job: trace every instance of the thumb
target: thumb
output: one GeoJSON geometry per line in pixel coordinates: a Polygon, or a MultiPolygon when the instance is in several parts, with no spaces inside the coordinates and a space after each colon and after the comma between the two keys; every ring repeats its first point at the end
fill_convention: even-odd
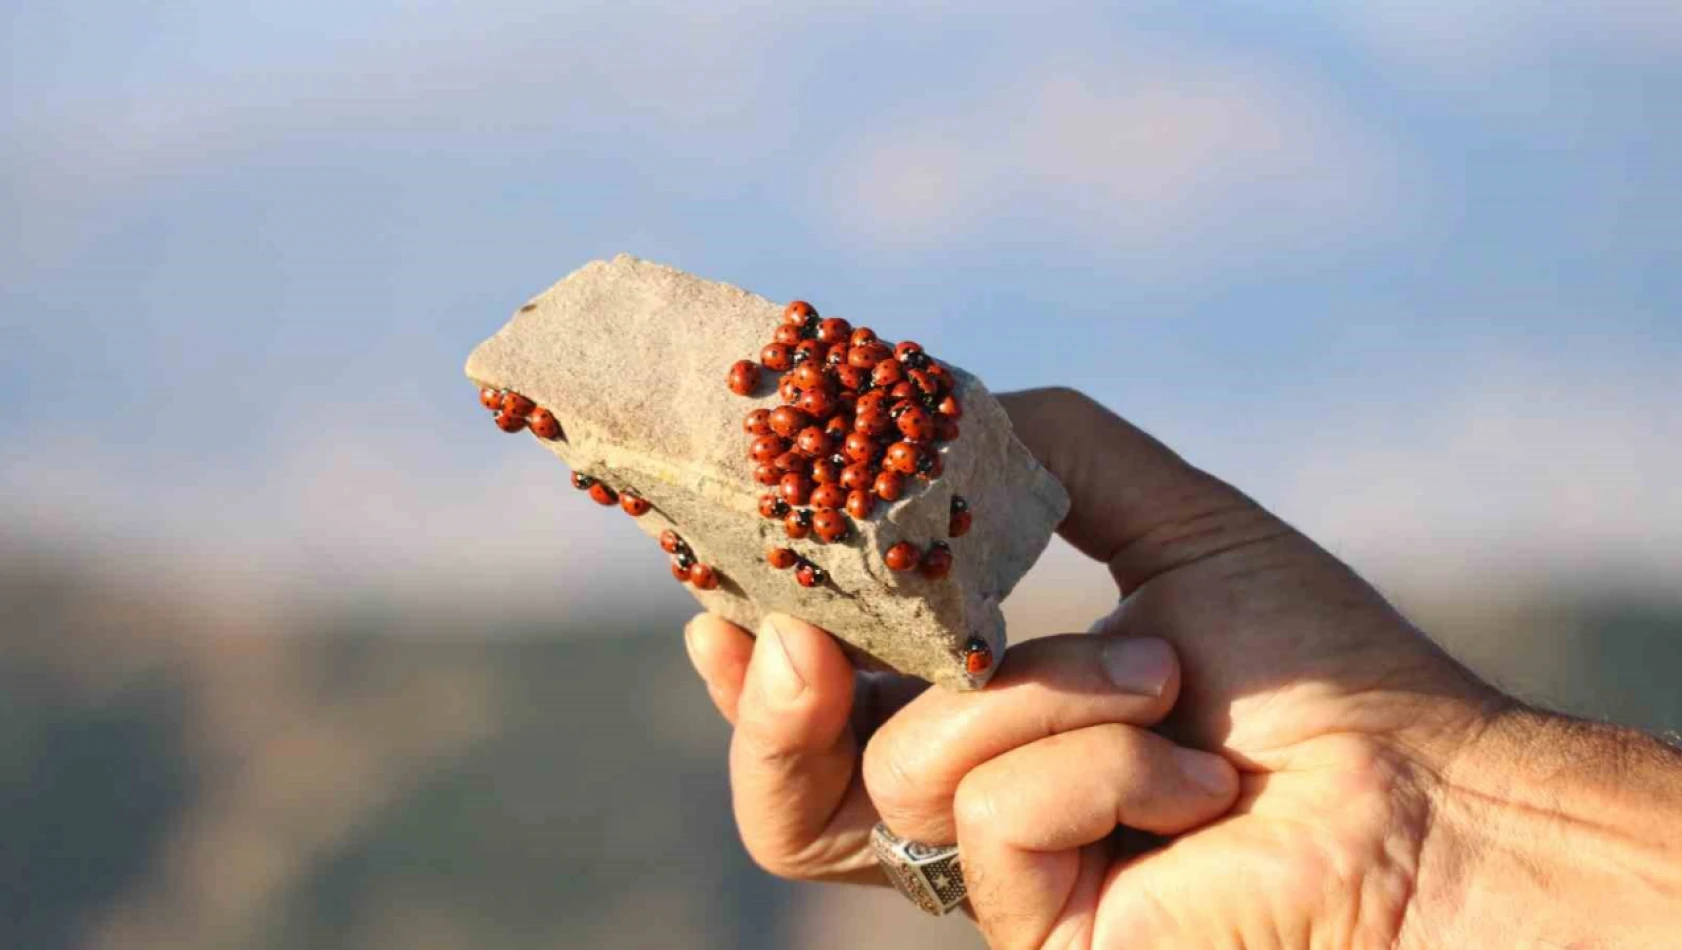
{"type": "Polygon", "coordinates": [[[1187,463],[1169,448],[1080,392],[1062,387],[997,395],[1021,441],[1065,485],[1072,507],[1058,532],[1078,550],[1108,565],[1124,595],[1153,577],[1225,551],[1291,533],[1291,529],[1236,489],[1187,463]]]}

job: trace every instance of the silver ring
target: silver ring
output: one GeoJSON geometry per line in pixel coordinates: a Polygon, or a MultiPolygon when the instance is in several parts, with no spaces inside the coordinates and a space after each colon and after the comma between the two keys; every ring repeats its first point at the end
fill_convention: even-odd
{"type": "Polygon", "coordinates": [[[956,845],[931,845],[898,837],[883,824],[878,823],[871,833],[870,844],[875,857],[897,889],[916,906],[932,915],[941,916],[961,905],[967,897],[967,887],[963,874],[959,852],[956,845]]]}

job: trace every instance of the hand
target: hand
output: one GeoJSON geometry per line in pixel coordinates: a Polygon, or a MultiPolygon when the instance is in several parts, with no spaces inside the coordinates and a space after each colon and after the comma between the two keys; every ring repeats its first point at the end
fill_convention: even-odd
{"type": "MultiPolygon", "coordinates": [[[[1019,434],[1071,492],[1073,508],[1061,531],[1077,548],[1108,564],[1125,599],[1089,639],[1060,638],[1013,647],[990,688],[971,695],[929,691],[901,708],[858,754],[860,744],[897,700],[871,686],[852,710],[853,681],[837,649],[800,624],[756,645],[715,619],[691,624],[691,650],[720,707],[739,722],[731,757],[739,823],[751,853],[772,871],[804,879],[868,874],[862,836],[878,813],[901,836],[960,843],[977,919],[993,947],[1278,946],[1495,946],[1613,936],[1657,944],[1682,892],[1679,769],[1663,749],[1627,733],[1536,716],[1480,682],[1434,647],[1345,566],[1231,488],[1200,471],[1082,396],[1054,390],[1005,398],[1019,434]],[[1093,688],[1105,655],[1149,636],[1169,641],[1185,667],[1176,709],[1158,728],[1181,746],[1144,731],[1167,707],[1139,701],[1150,690],[1093,688]],[[805,674],[789,719],[766,716],[773,650],[805,674]],[[1211,750],[1238,769],[1235,790],[1222,770],[1182,748],[1211,750]],[[1120,827],[1173,836],[1164,846],[1145,849],[1120,827]]],[[[1158,701],[1174,697],[1176,675],[1168,674],[1158,701]]]]}

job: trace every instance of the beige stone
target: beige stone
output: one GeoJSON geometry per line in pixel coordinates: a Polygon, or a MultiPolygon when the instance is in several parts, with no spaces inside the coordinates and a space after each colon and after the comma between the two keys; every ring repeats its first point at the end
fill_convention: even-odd
{"type": "MultiPolygon", "coordinates": [[[[709,281],[657,264],[622,255],[586,265],[534,299],[471,354],[465,371],[479,385],[516,390],[555,412],[565,430],[563,441],[542,442],[573,469],[646,498],[654,509],[634,522],[652,537],[672,526],[722,578],[718,590],[693,592],[706,608],[754,631],[766,613],[780,610],[831,631],[852,647],[854,656],[955,688],[973,688],[986,679],[967,676],[960,650],[971,637],[980,637],[1002,656],[1006,638],[1000,602],[1039,556],[1069,506],[1065,490],[1020,444],[1003,409],[975,378],[953,367],[964,411],[959,438],[943,446],[944,476],[930,483],[909,479],[906,497],[856,524],[851,538],[838,544],[788,540],[781,523],[760,518],[757,500],[766,489],[752,480],[742,419],[752,408],[776,406],[775,375],[767,372],[757,397],[737,397],[724,385],[728,369],[737,360],[755,358],[780,321],[783,306],[730,285],[709,281]],[[955,492],[969,501],[975,516],[971,532],[949,542],[956,560],[951,575],[938,581],[886,569],[882,553],[901,539],[925,545],[946,538],[950,499],[955,492]],[[829,584],[808,590],[762,560],[766,549],[786,545],[829,571],[829,584]]],[[[876,326],[884,339],[894,339],[892,326],[876,326]]],[[[650,557],[666,557],[651,540],[650,557]]],[[[573,490],[558,477],[557,490],[573,490]]]]}

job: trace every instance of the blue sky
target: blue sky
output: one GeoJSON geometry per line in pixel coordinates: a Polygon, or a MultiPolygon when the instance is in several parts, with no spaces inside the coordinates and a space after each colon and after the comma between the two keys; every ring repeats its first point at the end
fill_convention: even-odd
{"type": "Polygon", "coordinates": [[[1682,401],[1675,384],[1682,347],[1682,11],[1626,0],[1579,11],[1537,3],[1036,4],[1030,14],[1002,4],[513,3],[7,4],[0,16],[0,405],[0,515],[34,532],[165,554],[150,561],[264,584],[485,592],[561,569],[649,581],[665,569],[630,529],[572,497],[548,456],[485,429],[459,368],[464,355],[521,301],[587,260],[625,250],[782,298],[799,296],[925,344],[999,387],[1076,384],[1291,517],[1385,580],[1443,584],[1476,569],[1531,576],[1595,574],[1657,585],[1682,569],[1682,401]],[[515,515],[483,488],[490,482],[537,499],[515,515]]]}

